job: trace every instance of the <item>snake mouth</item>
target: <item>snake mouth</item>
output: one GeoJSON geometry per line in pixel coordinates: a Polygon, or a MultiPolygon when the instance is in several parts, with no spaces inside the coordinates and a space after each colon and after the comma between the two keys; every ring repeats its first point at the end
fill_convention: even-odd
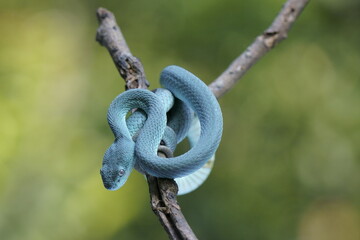
{"type": "Polygon", "coordinates": [[[104,181],[104,186],[107,190],[114,191],[118,189],[115,185],[115,187],[111,184],[109,184],[105,182],[104,181]]]}
{"type": "Polygon", "coordinates": [[[113,184],[110,182],[103,179],[103,183],[104,187],[108,190],[115,190],[113,184]]]}
{"type": "Polygon", "coordinates": [[[115,182],[111,181],[104,181],[104,180],[103,178],[103,183],[104,187],[108,190],[114,191],[119,189],[120,187],[115,182]]]}

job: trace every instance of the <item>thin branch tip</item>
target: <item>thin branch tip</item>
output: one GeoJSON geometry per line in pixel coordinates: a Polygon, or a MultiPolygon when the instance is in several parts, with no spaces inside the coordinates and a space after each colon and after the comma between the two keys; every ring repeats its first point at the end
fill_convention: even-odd
{"type": "Polygon", "coordinates": [[[104,8],[100,7],[101,8],[98,8],[96,12],[97,18],[99,22],[99,23],[105,19],[107,18],[114,19],[115,19],[115,17],[112,12],[111,12],[108,10],[104,8]]]}
{"type": "Polygon", "coordinates": [[[262,34],[255,38],[255,41],[239,56],[234,60],[222,74],[209,85],[215,96],[219,98],[232,88],[255,63],[283,40],[288,37],[288,33],[293,24],[297,19],[309,1],[310,0],[288,0],[283,6],[282,8],[271,24],[262,34]]]}
{"type": "Polygon", "coordinates": [[[117,23],[114,15],[108,10],[104,8],[98,8],[96,13],[99,22],[99,26],[96,32],[96,41],[106,48],[111,56],[118,71],[121,76],[126,82],[125,89],[144,88],[144,89],[148,88],[149,84],[144,73],[144,69],[139,59],[133,56],[130,50],[122,33],[120,28],[117,23]]]}

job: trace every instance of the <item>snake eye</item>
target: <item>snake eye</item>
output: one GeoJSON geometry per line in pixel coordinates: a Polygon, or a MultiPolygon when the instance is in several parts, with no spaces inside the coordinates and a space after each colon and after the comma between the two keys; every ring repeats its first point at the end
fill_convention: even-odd
{"type": "Polygon", "coordinates": [[[123,176],[125,174],[125,170],[124,169],[120,169],[118,173],[120,175],[118,176],[123,176]]]}

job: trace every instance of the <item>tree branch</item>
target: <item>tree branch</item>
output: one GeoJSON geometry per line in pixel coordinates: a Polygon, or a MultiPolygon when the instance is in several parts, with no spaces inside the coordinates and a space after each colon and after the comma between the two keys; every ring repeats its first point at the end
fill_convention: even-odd
{"type": "MultiPolygon", "coordinates": [[[[149,189],[151,201],[151,206],[153,211],[158,217],[162,225],[168,234],[171,240],[177,239],[181,240],[184,239],[195,240],[197,239],[190,227],[181,211],[179,204],[177,202],[176,198],[178,190],[178,187],[176,183],[173,179],[157,178],[147,175],[147,180],[149,185],[149,189]]],[[[173,157],[172,153],[169,154],[170,150],[165,146],[160,146],[157,154],[161,157],[166,157],[168,158],[173,157]],[[164,148],[167,151],[163,151],[164,148]]]]}
{"type": "MultiPolygon", "coordinates": [[[[97,11],[97,15],[99,23],[99,28],[97,29],[96,40],[103,46],[107,48],[120,74],[126,83],[126,90],[130,89],[139,88],[146,89],[149,85],[148,81],[146,80],[143,67],[139,59],[132,55],[126,43],[126,42],[113,14],[108,10],[100,7],[97,11]]],[[[176,198],[178,191],[177,183],[171,179],[165,179],[157,178],[147,175],[152,209],[159,219],[165,230],[171,239],[186,239],[193,240],[197,239],[187,222],[183,214],[182,214],[176,198]]],[[[165,147],[161,146],[159,148],[159,156],[166,157],[160,150],[165,147]]],[[[163,152],[168,152],[168,150],[163,152]]]]}
{"type": "Polygon", "coordinates": [[[309,0],[288,0],[283,6],[283,7],[269,28],[265,30],[262,34],[258,36],[254,42],[237,58],[230,65],[218,78],[209,85],[209,87],[216,97],[218,98],[225,94],[229,90],[230,90],[253,65],[270,50],[283,40],[287,38],[287,35],[292,25],[297,19],[309,0]]]}
{"type": "Polygon", "coordinates": [[[102,46],[106,47],[110,54],[122,78],[125,80],[126,84],[125,89],[142,88],[146,89],[149,85],[149,83],[146,79],[143,67],[139,59],[135,57],[131,54],[130,50],[120,29],[116,22],[114,15],[108,10],[100,7],[97,11],[97,16],[99,23],[99,27],[97,30],[96,39],[102,46]]]}
{"type": "MultiPolygon", "coordinates": [[[[217,98],[218,98],[232,88],[235,84],[250,68],[254,64],[263,56],[286,37],[289,30],[304,8],[309,0],[288,0],[283,7],[269,28],[264,31],[238,58],[234,60],[228,68],[214,81],[208,86],[217,98]]],[[[149,83],[146,79],[143,67],[139,59],[133,56],[129,49],[113,14],[109,11],[100,7],[97,11],[99,26],[97,30],[96,40],[103,46],[107,48],[121,76],[126,81],[126,89],[141,88],[148,89],[149,83]]],[[[174,180],[157,178],[151,176],[147,176],[151,201],[151,205],[154,212],[158,217],[162,225],[171,239],[197,239],[187,222],[181,211],[176,199],[178,189],[174,180]]]]}

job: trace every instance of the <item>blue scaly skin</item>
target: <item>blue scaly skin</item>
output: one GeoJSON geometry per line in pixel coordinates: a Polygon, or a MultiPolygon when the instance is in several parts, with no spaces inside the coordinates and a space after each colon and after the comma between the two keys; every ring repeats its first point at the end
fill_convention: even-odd
{"type": "Polygon", "coordinates": [[[169,178],[177,178],[186,176],[200,169],[214,154],[221,140],[223,124],[222,115],[218,102],[212,93],[202,81],[191,73],[177,66],[169,66],[164,69],[160,77],[160,83],[174,95],[178,99],[194,110],[200,122],[201,129],[199,139],[195,145],[187,152],[179,156],[166,159],[157,156],[158,147],[166,132],[167,124],[166,110],[160,97],[150,91],[141,89],[129,90],[117,96],[110,106],[108,113],[108,122],[115,136],[115,141],[106,152],[103,161],[103,165],[100,171],[104,185],[108,190],[117,190],[125,183],[133,168],[139,171],[156,177],[169,178]],[[136,108],[141,109],[146,115],[146,120],[143,125],[137,136],[135,142],[127,126],[126,119],[126,115],[130,110],[136,108]]]}

